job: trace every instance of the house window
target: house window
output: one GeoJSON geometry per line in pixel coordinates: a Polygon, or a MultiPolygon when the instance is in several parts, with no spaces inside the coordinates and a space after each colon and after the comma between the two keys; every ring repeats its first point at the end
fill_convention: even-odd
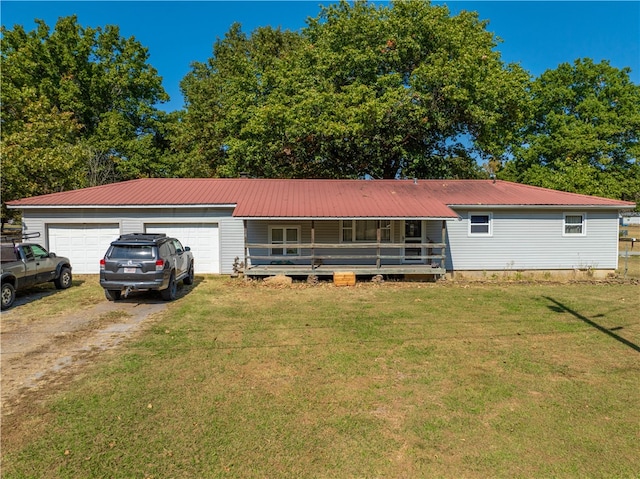
{"type": "Polygon", "coordinates": [[[341,238],[342,242],[377,242],[377,230],[379,224],[381,237],[381,242],[391,242],[391,220],[341,220],[341,238]]]}
{"type": "Polygon", "coordinates": [[[471,214],[469,217],[469,236],[492,236],[492,215],[489,213],[483,213],[481,214],[471,214]]]}
{"type": "Polygon", "coordinates": [[[273,245],[280,245],[271,248],[270,254],[276,256],[295,256],[300,254],[300,250],[298,246],[300,243],[300,227],[294,226],[273,226],[269,228],[270,243],[273,245]]]}
{"type": "Polygon", "coordinates": [[[564,224],[563,235],[568,236],[584,236],[586,233],[586,214],[569,213],[564,215],[564,224]]]}

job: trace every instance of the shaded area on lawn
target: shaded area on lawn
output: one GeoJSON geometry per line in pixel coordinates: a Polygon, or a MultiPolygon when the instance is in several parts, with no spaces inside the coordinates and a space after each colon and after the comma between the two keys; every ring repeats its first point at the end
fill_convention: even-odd
{"type": "MultiPolygon", "coordinates": [[[[551,306],[550,309],[557,312],[567,312],[591,326],[636,351],[636,352],[640,352],[640,346],[620,336],[612,331],[612,329],[608,329],[602,326],[585,316],[573,310],[562,303],[546,295],[545,298],[555,304],[555,307],[551,306]]],[[[620,328],[615,328],[615,330],[622,329],[620,328]]]]}

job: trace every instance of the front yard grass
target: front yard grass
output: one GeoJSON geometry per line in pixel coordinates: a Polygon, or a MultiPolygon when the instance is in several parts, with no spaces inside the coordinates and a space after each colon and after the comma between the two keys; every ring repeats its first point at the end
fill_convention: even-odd
{"type": "Polygon", "coordinates": [[[6,478],[130,478],[303,477],[466,478],[566,477],[633,478],[639,472],[640,408],[640,298],[637,284],[621,283],[450,284],[390,283],[341,288],[330,285],[277,287],[220,277],[204,277],[138,339],[101,358],[65,390],[2,419],[2,475],[6,478]]]}

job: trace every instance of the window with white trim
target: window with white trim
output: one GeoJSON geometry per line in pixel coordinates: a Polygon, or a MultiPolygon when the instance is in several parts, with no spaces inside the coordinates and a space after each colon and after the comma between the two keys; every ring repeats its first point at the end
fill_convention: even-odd
{"type": "Polygon", "coordinates": [[[564,213],[563,230],[563,236],[582,236],[586,235],[586,215],[582,213],[564,213]]]}
{"type": "Polygon", "coordinates": [[[475,213],[469,215],[469,230],[468,232],[470,236],[492,236],[492,213],[475,213]]]}
{"type": "Polygon", "coordinates": [[[278,245],[270,248],[270,254],[274,256],[295,256],[300,254],[300,248],[296,245],[300,245],[300,226],[269,226],[269,242],[273,245],[278,245]]]}
{"type": "Polygon", "coordinates": [[[341,220],[341,241],[346,243],[351,242],[377,242],[377,230],[379,224],[380,230],[381,242],[391,242],[391,220],[341,220]]]}

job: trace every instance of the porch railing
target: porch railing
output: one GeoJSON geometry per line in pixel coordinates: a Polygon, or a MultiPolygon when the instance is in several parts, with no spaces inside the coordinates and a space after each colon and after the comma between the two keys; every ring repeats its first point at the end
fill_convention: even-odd
{"type": "Polygon", "coordinates": [[[255,266],[264,266],[271,264],[285,264],[307,266],[313,269],[323,265],[340,264],[354,260],[354,265],[375,267],[379,269],[385,265],[400,266],[404,264],[417,265],[435,264],[431,260],[435,260],[441,269],[445,269],[446,251],[446,244],[429,242],[421,243],[379,243],[327,243],[263,244],[257,243],[245,244],[245,273],[255,266]],[[250,254],[249,252],[256,249],[270,252],[276,249],[297,249],[301,254],[296,255],[250,254]],[[420,254],[405,255],[405,250],[420,251],[420,254]],[[358,253],[353,253],[353,250],[367,250],[376,252],[358,253]],[[390,254],[390,250],[397,250],[397,254],[390,254]],[[434,250],[439,250],[439,254],[433,254],[434,250]],[[338,260],[342,263],[331,263],[338,260]],[[254,261],[262,263],[257,265],[254,261]],[[327,249],[332,253],[327,254],[327,249]]]}

